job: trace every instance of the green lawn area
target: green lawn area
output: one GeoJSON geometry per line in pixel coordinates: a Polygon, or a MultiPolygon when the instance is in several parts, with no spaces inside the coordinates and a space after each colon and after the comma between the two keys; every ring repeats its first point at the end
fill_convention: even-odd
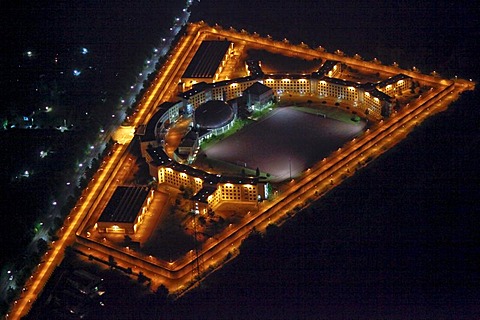
{"type": "Polygon", "coordinates": [[[209,146],[213,145],[218,142],[235,133],[240,130],[245,126],[253,122],[253,120],[243,119],[237,119],[234,123],[232,127],[226,132],[222,134],[217,136],[213,136],[210,138],[203,141],[201,145],[201,149],[208,149],[209,146]]]}

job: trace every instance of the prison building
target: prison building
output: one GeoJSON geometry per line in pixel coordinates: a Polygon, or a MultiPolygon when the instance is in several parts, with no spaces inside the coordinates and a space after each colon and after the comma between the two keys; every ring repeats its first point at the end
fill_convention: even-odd
{"type": "Polygon", "coordinates": [[[311,86],[310,75],[298,74],[291,75],[285,74],[270,74],[265,76],[263,83],[265,85],[272,89],[275,94],[281,95],[285,93],[294,93],[307,94],[311,92],[311,86]]]}
{"type": "Polygon", "coordinates": [[[209,207],[214,211],[219,210],[235,210],[241,208],[257,209],[258,201],[265,198],[265,184],[260,182],[255,178],[222,177],[220,182],[218,183],[215,191],[207,199],[209,207]]]}
{"type": "Polygon", "coordinates": [[[257,82],[252,85],[248,87],[244,92],[243,90],[243,96],[245,97],[247,106],[251,110],[260,109],[273,99],[274,96],[273,91],[271,88],[259,82],[257,82]]]}
{"type": "Polygon", "coordinates": [[[131,234],[135,233],[142,222],[149,206],[153,198],[154,191],[149,189],[148,187],[130,186],[120,186],[117,187],[102,213],[95,226],[98,232],[113,233],[124,233],[131,234]]]}
{"type": "Polygon", "coordinates": [[[402,94],[404,90],[409,90],[412,85],[412,78],[404,74],[398,74],[387,79],[377,83],[377,89],[382,92],[388,95],[393,97],[402,94]]]}
{"type": "Polygon", "coordinates": [[[182,81],[187,89],[197,83],[202,82],[210,83],[219,79],[219,76],[233,51],[233,43],[229,41],[217,41],[203,40],[185,71],[182,77],[182,81]]]}

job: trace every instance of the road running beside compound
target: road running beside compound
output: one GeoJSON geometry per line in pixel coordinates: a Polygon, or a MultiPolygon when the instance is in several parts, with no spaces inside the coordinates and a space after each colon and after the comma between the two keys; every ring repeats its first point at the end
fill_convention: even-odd
{"type": "MultiPolygon", "coordinates": [[[[474,83],[461,80],[455,81],[442,79],[406,71],[410,75],[428,83],[434,84],[435,88],[427,92],[388,119],[381,121],[369,129],[362,135],[349,141],[343,146],[293,180],[273,199],[259,204],[259,210],[255,213],[247,214],[239,224],[226,229],[214,239],[209,239],[197,253],[189,252],[184,257],[172,262],[162,261],[153,257],[142,256],[132,250],[117,248],[107,243],[97,242],[89,239],[84,229],[92,214],[97,211],[97,207],[119,182],[117,178],[121,169],[129,162],[128,149],[132,145],[129,140],[117,145],[114,153],[90,183],[81,200],[72,213],[58,240],[52,246],[29,284],[29,288],[15,304],[11,317],[17,319],[25,315],[55,269],[62,261],[65,248],[71,245],[88,255],[92,255],[100,259],[107,259],[111,256],[119,267],[130,268],[136,272],[142,271],[146,276],[151,278],[154,285],[164,284],[173,292],[181,293],[193,286],[192,280],[201,281],[207,268],[214,269],[221,267],[230,255],[238,253],[238,249],[244,239],[254,230],[262,232],[271,223],[281,224],[287,218],[317,199],[373,160],[400,142],[408,133],[429,116],[443,110],[458,97],[461,92],[473,89],[474,83]],[[200,259],[203,270],[198,269],[200,259]]],[[[172,51],[171,55],[138,107],[138,112],[132,124],[136,126],[143,124],[153,115],[159,103],[173,98],[181,76],[202,40],[209,37],[223,37],[238,41],[251,42],[257,45],[264,45],[271,49],[321,58],[333,58],[367,68],[377,67],[387,73],[398,71],[394,67],[378,66],[372,63],[360,62],[352,58],[338,56],[280,42],[259,38],[251,35],[210,27],[200,23],[190,25],[186,34],[172,51]]]]}

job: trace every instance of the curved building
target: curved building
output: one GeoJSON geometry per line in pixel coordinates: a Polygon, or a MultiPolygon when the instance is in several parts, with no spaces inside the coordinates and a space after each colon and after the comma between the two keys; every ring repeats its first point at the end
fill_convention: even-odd
{"type": "Polygon", "coordinates": [[[210,130],[217,129],[225,126],[232,122],[235,118],[235,114],[234,109],[230,105],[223,101],[217,100],[210,100],[201,105],[195,110],[194,115],[194,122],[195,126],[199,129],[210,130]]]}

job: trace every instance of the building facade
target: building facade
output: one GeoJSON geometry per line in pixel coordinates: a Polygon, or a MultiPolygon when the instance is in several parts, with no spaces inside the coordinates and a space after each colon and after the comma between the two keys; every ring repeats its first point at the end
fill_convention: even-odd
{"type": "Polygon", "coordinates": [[[154,195],[154,191],[146,187],[118,186],[107,204],[95,225],[95,229],[101,233],[121,233],[132,234],[136,232],[139,226],[143,221],[146,213],[150,205],[154,195]]]}
{"type": "Polygon", "coordinates": [[[257,207],[258,202],[267,198],[266,191],[266,184],[255,177],[228,177],[220,175],[208,173],[188,166],[175,163],[171,163],[166,166],[162,166],[158,167],[158,181],[159,185],[164,185],[180,189],[185,188],[191,189],[193,193],[192,199],[192,208],[200,213],[205,213],[209,209],[214,211],[221,210],[231,210],[246,209],[253,210],[257,207]]]}

